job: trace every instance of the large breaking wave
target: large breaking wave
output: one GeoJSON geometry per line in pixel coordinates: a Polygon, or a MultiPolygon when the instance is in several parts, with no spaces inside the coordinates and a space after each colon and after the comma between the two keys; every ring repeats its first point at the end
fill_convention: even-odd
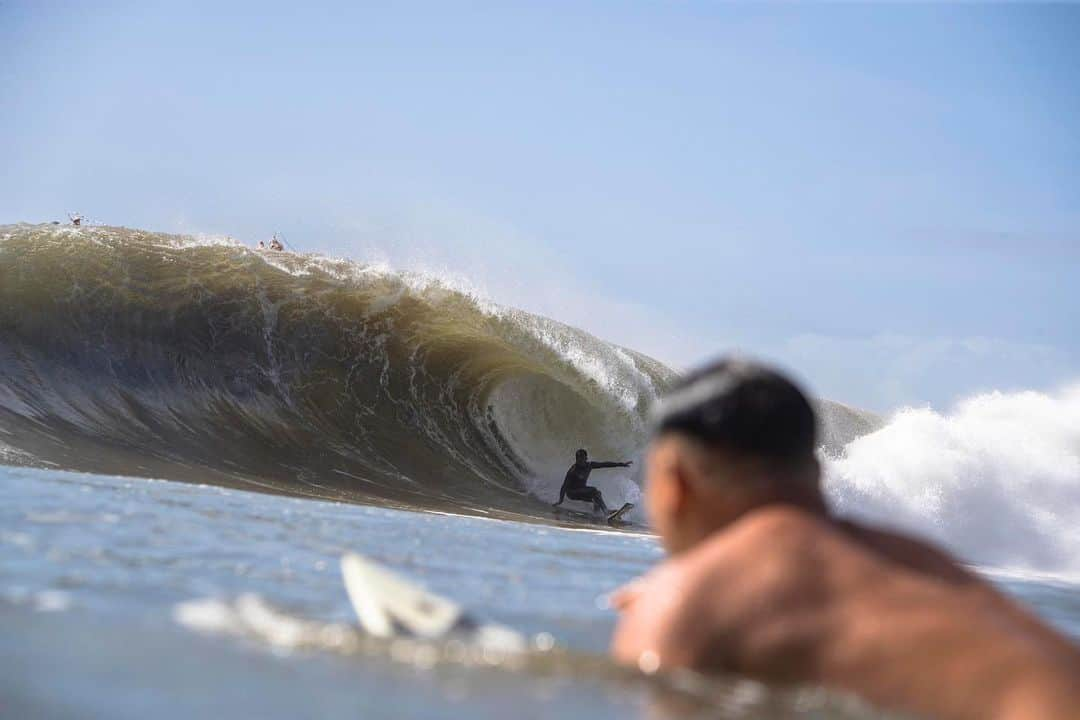
{"type": "MultiPolygon", "coordinates": [[[[323,257],[253,251],[232,241],[200,239],[123,229],[17,225],[0,229],[0,460],[100,472],[153,476],[331,498],[483,512],[497,510],[538,513],[553,497],[577,446],[585,446],[595,458],[635,458],[642,452],[647,408],[677,374],[656,360],[548,319],[493,303],[436,277],[323,257]]],[[[874,416],[824,402],[826,444],[836,447],[876,426],[874,416]]],[[[632,470],[594,475],[603,490],[617,501],[636,498],[640,463],[632,470]]]]}

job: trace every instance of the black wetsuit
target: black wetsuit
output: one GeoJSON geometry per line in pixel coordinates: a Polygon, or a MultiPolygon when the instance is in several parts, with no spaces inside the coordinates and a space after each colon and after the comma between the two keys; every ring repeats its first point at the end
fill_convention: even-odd
{"type": "Polygon", "coordinates": [[[583,464],[576,463],[570,467],[566,474],[560,493],[558,504],[562,503],[565,496],[572,499],[592,502],[596,510],[608,513],[608,509],[602,498],[600,491],[594,487],[587,486],[587,482],[592,469],[603,468],[624,467],[627,463],[611,462],[598,462],[588,461],[583,464]]]}

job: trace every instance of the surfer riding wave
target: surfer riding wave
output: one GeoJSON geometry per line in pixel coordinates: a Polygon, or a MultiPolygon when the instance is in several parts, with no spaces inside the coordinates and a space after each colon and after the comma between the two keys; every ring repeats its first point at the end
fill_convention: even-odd
{"type": "Polygon", "coordinates": [[[600,462],[588,460],[588,455],[586,449],[579,449],[576,453],[576,460],[567,472],[560,490],[559,500],[553,506],[560,506],[567,496],[571,499],[592,502],[596,512],[607,514],[611,511],[604,501],[599,489],[587,485],[588,479],[593,469],[621,467],[629,467],[633,461],[621,462],[614,462],[608,461],[600,462]]]}

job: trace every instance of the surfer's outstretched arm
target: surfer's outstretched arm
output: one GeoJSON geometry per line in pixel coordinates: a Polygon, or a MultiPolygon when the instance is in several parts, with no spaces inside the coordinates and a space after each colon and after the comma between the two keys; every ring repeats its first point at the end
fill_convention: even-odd
{"type": "Polygon", "coordinates": [[[590,462],[589,464],[591,469],[622,467],[629,467],[632,463],[632,461],[622,462],[602,461],[604,462],[590,462]]]}

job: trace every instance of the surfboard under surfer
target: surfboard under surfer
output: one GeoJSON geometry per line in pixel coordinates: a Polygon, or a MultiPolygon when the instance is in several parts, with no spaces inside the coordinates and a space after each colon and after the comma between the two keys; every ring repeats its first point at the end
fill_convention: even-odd
{"type": "Polygon", "coordinates": [[[629,467],[633,462],[588,461],[588,452],[584,449],[578,449],[575,455],[575,462],[567,472],[560,490],[559,500],[553,505],[559,507],[567,496],[571,499],[592,502],[596,512],[607,515],[611,512],[602,497],[600,490],[587,484],[591,471],[595,469],[621,467],[629,467]]]}

